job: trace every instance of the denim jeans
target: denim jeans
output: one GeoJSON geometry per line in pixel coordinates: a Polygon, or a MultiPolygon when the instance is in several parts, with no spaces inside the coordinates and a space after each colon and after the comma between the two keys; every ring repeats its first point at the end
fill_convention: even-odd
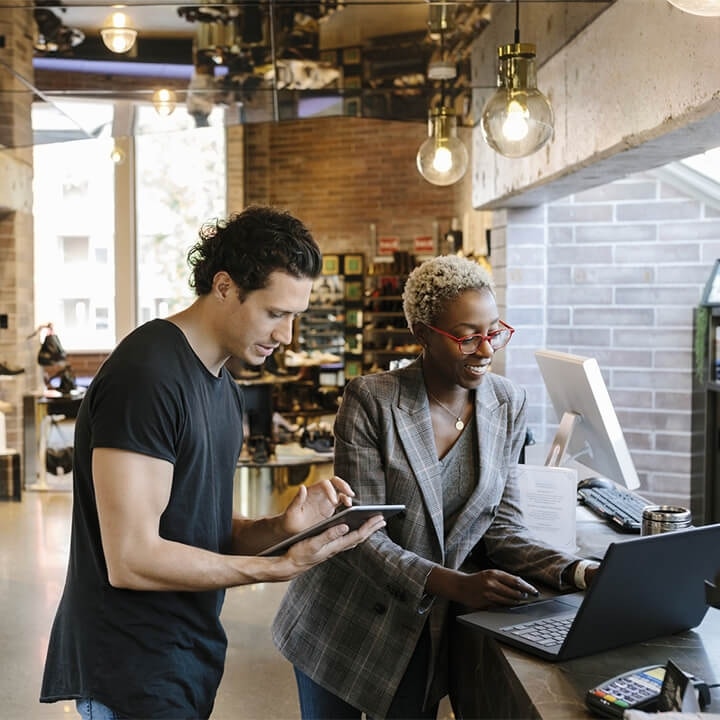
{"type": "MultiPolygon", "coordinates": [[[[434,720],[437,716],[438,704],[424,710],[422,706],[426,683],[430,646],[429,634],[426,625],[412,658],[397,690],[387,714],[388,720],[434,720]]],[[[302,720],[359,720],[362,716],[362,712],[319,685],[295,667],[295,673],[298,690],[301,715],[302,720]]]]}
{"type": "Polygon", "coordinates": [[[106,706],[99,702],[89,698],[84,698],[76,700],[76,708],[82,720],[118,720],[120,716],[106,706]]]}

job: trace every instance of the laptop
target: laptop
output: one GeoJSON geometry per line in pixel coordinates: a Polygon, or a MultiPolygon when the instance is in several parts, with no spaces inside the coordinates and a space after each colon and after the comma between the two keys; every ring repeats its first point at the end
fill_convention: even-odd
{"type": "Polygon", "coordinates": [[[588,591],[541,599],[521,606],[483,610],[459,616],[460,623],[480,630],[505,643],[547,660],[560,661],[589,655],[614,648],[680,632],[700,625],[707,611],[705,580],[711,581],[720,571],[720,523],[654,535],[638,537],[610,544],[588,591]],[[564,639],[553,638],[553,631],[535,628],[536,620],[541,626],[556,623],[567,626],[564,639]]]}

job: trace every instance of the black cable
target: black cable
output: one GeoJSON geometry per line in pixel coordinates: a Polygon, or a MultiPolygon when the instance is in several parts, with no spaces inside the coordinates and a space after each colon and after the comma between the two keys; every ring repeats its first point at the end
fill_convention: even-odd
{"type": "Polygon", "coordinates": [[[520,0],[516,0],[516,16],[515,29],[514,40],[515,44],[519,44],[520,40],[519,18],[520,14],[520,0]]]}

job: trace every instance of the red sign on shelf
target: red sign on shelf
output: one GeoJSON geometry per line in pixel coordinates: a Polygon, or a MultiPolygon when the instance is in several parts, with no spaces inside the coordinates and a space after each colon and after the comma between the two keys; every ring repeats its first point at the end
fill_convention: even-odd
{"type": "Polygon", "coordinates": [[[417,236],[414,240],[414,254],[427,255],[435,253],[434,241],[432,236],[417,236]]]}
{"type": "Polygon", "coordinates": [[[391,255],[395,252],[399,251],[400,241],[399,237],[395,236],[387,236],[378,238],[378,255],[391,255]]]}

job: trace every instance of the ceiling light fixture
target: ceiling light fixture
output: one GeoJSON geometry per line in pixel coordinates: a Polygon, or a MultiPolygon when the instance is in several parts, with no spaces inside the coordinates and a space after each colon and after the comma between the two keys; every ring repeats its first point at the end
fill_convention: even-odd
{"type": "Polygon", "coordinates": [[[445,81],[453,79],[456,75],[455,64],[444,59],[444,31],[440,31],[440,60],[432,63],[428,69],[428,79],[441,81],[441,96],[439,106],[429,109],[428,122],[428,138],[421,144],[416,157],[417,168],[423,178],[432,184],[440,186],[448,186],[460,180],[466,172],[469,160],[468,152],[464,144],[457,134],[457,118],[454,110],[445,105],[445,81]]]}
{"type": "Polygon", "coordinates": [[[126,53],[131,50],[135,42],[137,35],[137,31],[128,25],[129,19],[125,13],[121,12],[114,12],[107,20],[105,25],[100,31],[103,42],[108,49],[113,52],[119,54],[126,53]]]}
{"type": "Polygon", "coordinates": [[[434,40],[440,40],[445,32],[453,31],[455,27],[454,15],[457,7],[454,3],[451,5],[445,0],[430,2],[428,26],[430,37],[434,40]]]}
{"type": "Polygon", "coordinates": [[[554,118],[550,102],[537,88],[535,60],[536,45],[528,43],[519,43],[519,0],[516,0],[516,23],[514,43],[498,46],[498,90],[489,98],[482,111],[481,126],[484,138],[489,146],[502,155],[513,158],[524,157],[534,153],[544,146],[552,137],[554,118]]]}
{"type": "Polygon", "coordinates": [[[176,93],[172,90],[166,88],[162,88],[157,90],[153,93],[152,100],[153,105],[158,115],[166,117],[172,114],[176,107],[177,101],[176,93]]]}
{"type": "Polygon", "coordinates": [[[65,27],[60,18],[47,8],[36,8],[34,13],[37,29],[34,46],[37,51],[45,53],[67,52],[84,41],[85,37],[83,32],[75,28],[65,27]]]}
{"type": "Polygon", "coordinates": [[[720,16],[720,0],[668,0],[668,2],[680,10],[691,14],[711,17],[720,16]]]}
{"type": "Polygon", "coordinates": [[[120,165],[124,163],[126,157],[125,153],[123,149],[116,144],[111,151],[110,156],[111,161],[116,165],[120,165]]]}
{"type": "Polygon", "coordinates": [[[435,185],[444,186],[450,185],[460,180],[466,172],[469,158],[467,150],[464,144],[457,136],[457,118],[453,109],[442,105],[429,111],[428,132],[429,136],[419,148],[416,159],[418,171],[429,182],[435,185]]]}

